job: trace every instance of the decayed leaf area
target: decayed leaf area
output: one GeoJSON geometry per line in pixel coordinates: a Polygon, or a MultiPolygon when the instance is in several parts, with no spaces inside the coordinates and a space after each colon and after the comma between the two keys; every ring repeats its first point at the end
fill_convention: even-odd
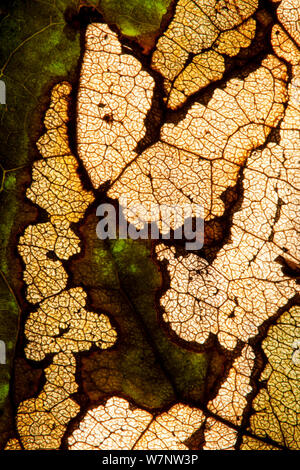
{"type": "MultiPolygon", "coordinates": [[[[44,123],[47,131],[37,144],[43,158],[34,163],[31,185],[27,192],[27,197],[48,213],[50,221],[27,227],[19,242],[18,249],[25,265],[24,280],[27,286],[26,297],[29,302],[37,306],[26,319],[25,334],[27,342],[25,350],[26,358],[39,362],[51,354],[52,362],[45,370],[45,384],[37,397],[26,400],[19,405],[16,418],[17,430],[22,447],[26,449],[55,449],[59,447],[68,423],[80,410],[78,405],[71,397],[78,388],[75,378],[76,369],[75,352],[89,350],[93,344],[102,349],[110,347],[116,342],[116,332],[106,314],[87,311],[86,305],[86,294],[81,287],[67,288],[68,275],[62,263],[80,250],[79,240],[71,227],[71,222],[78,222],[83,216],[87,208],[93,200],[93,195],[83,189],[77,170],[78,164],[69,147],[67,133],[67,119],[68,97],[72,87],[67,83],[63,83],[53,88],[51,105],[46,114],[44,123]]],[[[7,448],[18,448],[20,444],[13,440],[8,443],[7,448]]]]}
{"type": "MultiPolygon", "coordinates": [[[[88,25],[79,85],[77,125],[78,155],[95,189],[106,187],[108,196],[120,203],[126,198],[130,208],[139,203],[148,208],[153,204],[202,204],[206,223],[227,215],[223,194],[238,183],[241,191],[238,203],[232,210],[229,235],[211,256],[187,252],[173,244],[158,243],[155,250],[157,261],[168,278],[168,285],[159,300],[164,322],[184,344],[205,349],[213,337],[225,355],[232,355],[233,359],[203,407],[180,402],[169,404],[164,410],[152,411],[136,405],[130,396],[110,396],[88,410],[82,409],[72,395],[77,391],[75,354],[95,348],[109,349],[117,340],[117,332],[104,312],[92,312],[87,308],[85,287],[69,287],[70,278],[64,261],[80,252],[80,240],[73,227],[82,219],[95,194],[84,189],[79,176],[77,161],[70,151],[67,134],[68,83],[54,87],[50,107],[45,116],[46,133],[37,143],[43,159],[35,162],[27,197],[49,214],[49,221],[28,227],[19,242],[19,251],[25,264],[24,279],[27,286],[27,300],[36,305],[25,322],[26,358],[37,361],[52,357],[45,370],[45,384],[38,396],[21,402],[16,417],[18,439],[9,440],[6,448],[49,449],[59,448],[69,423],[80,411],[86,414],[69,429],[66,445],[72,449],[262,449],[299,448],[299,307],[292,306],[300,289],[296,281],[296,268],[299,262],[297,207],[299,203],[299,159],[300,155],[299,122],[300,38],[299,27],[300,1],[284,0],[276,7],[278,22],[270,26],[270,49],[256,64],[227,78],[206,96],[205,87],[224,76],[227,57],[236,56],[255,39],[258,18],[271,25],[267,13],[258,9],[257,1],[228,1],[214,2],[179,0],[172,20],[153,52],[152,68],[163,76],[165,95],[165,120],[160,125],[158,138],[140,151],[138,145],[146,137],[157,86],[153,74],[127,49],[123,50],[117,35],[104,24],[88,25]],[[184,107],[172,120],[172,108],[184,107]]],[[[147,222],[157,222],[163,232],[162,214],[150,213],[147,222]]],[[[127,219],[138,226],[138,221],[129,210],[127,219]]]]}

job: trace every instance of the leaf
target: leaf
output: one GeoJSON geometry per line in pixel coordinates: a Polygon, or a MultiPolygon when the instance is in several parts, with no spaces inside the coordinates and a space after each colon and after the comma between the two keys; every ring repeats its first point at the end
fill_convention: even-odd
{"type": "MultiPolygon", "coordinates": [[[[67,270],[63,261],[80,252],[79,240],[74,231],[73,224],[81,219],[94,198],[92,193],[83,188],[77,171],[78,165],[69,148],[66,122],[67,106],[71,89],[68,83],[63,82],[53,88],[51,103],[45,117],[46,132],[39,140],[38,145],[43,158],[33,163],[33,179],[27,194],[30,199],[48,212],[49,221],[28,226],[19,241],[18,249],[24,263],[24,280],[27,286],[26,298],[34,306],[27,317],[24,330],[26,341],[25,356],[32,361],[41,361],[51,356],[52,364],[45,368],[45,382],[38,396],[23,401],[19,404],[17,414],[17,427],[21,445],[26,449],[57,448],[60,444],[68,424],[79,412],[79,407],[72,397],[78,388],[75,378],[75,354],[93,348],[107,349],[113,347],[118,335],[116,329],[103,311],[103,307],[120,321],[121,335],[126,335],[115,353],[111,352],[106,357],[95,352],[90,359],[84,358],[82,369],[87,396],[94,400],[99,399],[99,395],[115,392],[129,394],[151,407],[160,407],[176,399],[177,394],[186,398],[200,401],[207,386],[204,382],[208,368],[208,360],[218,359],[220,364],[214,364],[215,371],[208,381],[212,387],[216,375],[222,367],[222,357],[215,354],[207,355],[185,351],[171,343],[160,329],[152,303],[159,277],[149,260],[148,272],[143,268],[145,279],[149,275],[150,290],[136,285],[135,272],[140,270],[145,258],[147,246],[140,246],[140,254],[135,246],[129,246],[129,254],[122,244],[123,240],[113,243],[109,251],[96,237],[95,225],[84,224],[86,259],[76,259],[67,270]],[[87,301],[86,287],[95,290],[93,298],[97,310],[90,311],[86,305],[87,301]],[[103,257],[107,257],[112,267],[105,273],[103,257]],[[124,280],[127,274],[128,257],[133,278],[124,280]],[[69,288],[70,273],[73,283],[85,286],[69,288]],[[118,261],[112,262],[112,254],[117,255],[118,261]],[[127,291],[136,297],[133,301],[127,291]]],[[[15,442],[9,441],[8,448],[15,442]]]]}
{"type": "MultiPolygon", "coordinates": [[[[208,6],[200,0],[196,2],[178,2],[173,20],[161,37],[152,56],[152,69],[135,47],[123,46],[122,40],[103,23],[88,25],[77,98],[77,158],[70,149],[68,120],[72,97],[70,83],[62,82],[52,89],[51,102],[44,121],[46,131],[37,144],[42,158],[34,162],[27,197],[45,212],[43,218],[25,228],[17,246],[24,263],[23,274],[29,306],[24,328],[26,358],[44,368],[42,380],[31,396],[21,394],[15,418],[18,436],[7,441],[6,449],[59,449],[62,445],[77,449],[298,449],[297,395],[299,352],[297,321],[297,265],[299,261],[296,214],[299,192],[296,172],[299,156],[298,104],[300,56],[295,23],[297,0],[282,1],[272,16],[254,2],[241,5],[220,2],[208,6]],[[138,203],[149,209],[155,204],[204,206],[204,219],[209,236],[201,251],[189,252],[173,239],[165,244],[121,239],[105,241],[96,238],[95,206],[109,196],[119,210],[126,198],[131,209],[138,203]],[[170,84],[159,58],[180,65],[170,84]],[[180,33],[176,55],[170,58],[164,42],[180,33]],[[263,46],[262,33],[268,33],[268,48],[263,46]],[[202,83],[203,63],[210,70],[202,83]],[[203,24],[208,43],[203,47],[203,24]],[[239,44],[243,35],[246,39],[241,50],[239,44]],[[186,61],[184,47],[190,48],[186,61]],[[191,23],[193,35],[187,34],[191,23]]],[[[164,234],[164,213],[148,213],[146,222],[156,222],[164,234]]],[[[124,213],[128,221],[139,227],[139,220],[129,211],[124,213]]],[[[171,229],[176,230],[182,222],[173,219],[171,229]]],[[[16,376],[17,386],[24,379],[16,376]]]]}
{"type": "Polygon", "coordinates": [[[255,35],[256,27],[256,21],[251,17],[256,11],[258,7],[258,0],[231,2],[221,1],[206,2],[202,0],[197,2],[181,0],[177,3],[174,17],[165,33],[159,39],[152,57],[152,67],[164,76],[164,87],[167,94],[167,106],[174,109],[183,104],[189,96],[205,87],[213,81],[221,79],[225,71],[225,56],[236,56],[242,48],[248,47],[255,35]]]}
{"type": "Polygon", "coordinates": [[[216,398],[208,403],[208,409],[229,422],[229,427],[209,417],[206,420],[206,414],[199,409],[190,407],[181,403],[176,404],[167,411],[155,417],[142,409],[131,408],[126,400],[116,397],[111,398],[103,405],[89,411],[69,439],[69,449],[82,449],[89,450],[93,449],[102,450],[108,449],[121,450],[127,449],[139,450],[143,449],[160,450],[182,450],[189,449],[191,438],[203,425],[205,448],[210,449],[222,449],[233,448],[236,440],[236,431],[230,426],[230,422],[237,425],[243,413],[245,398],[251,390],[249,383],[249,378],[254,362],[254,354],[250,347],[246,347],[231,368],[227,379],[222,385],[216,398]],[[218,437],[220,426],[222,431],[218,437]]]}
{"type": "Polygon", "coordinates": [[[201,411],[181,404],[176,405],[166,412],[156,417],[141,409],[131,409],[128,402],[122,398],[114,397],[108,400],[105,404],[88,412],[83,420],[79,429],[75,431],[69,439],[69,448],[72,450],[102,450],[109,449],[126,450],[130,449],[135,450],[148,449],[173,450],[184,450],[188,448],[183,444],[203,422],[203,415],[201,411]]]}
{"type": "MultiPolygon", "coordinates": [[[[253,414],[250,419],[250,428],[253,434],[262,437],[268,436],[282,445],[294,450],[299,448],[299,381],[300,377],[299,346],[300,342],[299,317],[300,311],[297,305],[281,315],[276,324],[270,327],[268,334],[262,345],[268,361],[260,377],[261,383],[267,383],[261,389],[253,402],[253,414]]],[[[257,449],[257,443],[246,436],[243,440],[242,449],[257,449]]]]}
{"type": "MultiPolygon", "coordinates": [[[[5,340],[9,352],[7,366],[0,371],[7,378],[1,383],[8,394],[9,384],[8,368],[11,372],[13,365],[13,353],[17,340],[20,316],[18,303],[23,305],[23,295],[19,295],[22,287],[19,259],[15,254],[17,232],[36,218],[36,209],[24,203],[24,185],[29,185],[30,173],[30,165],[36,155],[35,142],[39,133],[45,106],[49,98],[46,96],[51,82],[62,79],[64,75],[74,76],[80,49],[80,35],[73,29],[67,26],[64,16],[65,11],[76,6],[77,2],[69,0],[43,3],[35,1],[27,2],[17,0],[10,2],[1,1],[0,12],[0,78],[6,84],[6,106],[0,104],[0,140],[1,144],[0,155],[0,204],[1,208],[0,227],[0,262],[1,278],[5,279],[4,303],[0,318],[0,339],[5,340]],[[7,299],[6,292],[7,288],[12,291],[7,299]]],[[[5,440],[6,432],[11,431],[13,424],[8,418],[8,404],[4,413],[0,418],[1,436],[1,447],[5,440]]]]}
{"type": "Polygon", "coordinates": [[[157,36],[162,27],[162,21],[164,24],[164,19],[172,2],[171,0],[100,0],[95,2],[96,6],[103,15],[106,22],[112,25],[116,25],[123,35],[136,39],[140,45],[144,47],[144,52],[148,52],[154,45],[157,36]]]}

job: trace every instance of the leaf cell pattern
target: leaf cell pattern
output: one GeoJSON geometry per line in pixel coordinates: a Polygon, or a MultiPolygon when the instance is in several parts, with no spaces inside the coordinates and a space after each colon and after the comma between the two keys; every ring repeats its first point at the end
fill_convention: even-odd
{"type": "Polygon", "coordinates": [[[122,53],[122,48],[116,34],[111,31],[106,25],[93,24],[88,26],[86,34],[86,48],[81,72],[78,99],[78,149],[79,155],[87,170],[93,184],[97,188],[106,181],[115,180],[136,155],[134,151],[139,140],[143,138],[146,132],[145,121],[146,114],[150,108],[154,85],[154,80],[147,72],[143,70],[140,62],[131,55],[122,53]]]}
{"type": "MultiPolygon", "coordinates": [[[[299,291],[296,281],[283,273],[279,258],[290,264],[298,263],[296,211],[299,195],[294,167],[300,137],[294,127],[297,117],[295,102],[298,92],[297,82],[299,51],[278,24],[272,30],[273,51],[277,54],[267,56],[256,70],[239,79],[228,80],[223,88],[217,88],[206,106],[196,103],[190,106],[185,116],[176,124],[168,123],[161,126],[159,142],[150,146],[140,155],[133,156],[130,163],[122,168],[116,180],[110,180],[109,196],[120,200],[125,195],[132,205],[156,203],[203,202],[206,220],[224,214],[224,205],[221,196],[228,187],[236,184],[240,170],[243,166],[243,200],[240,208],[233,216],[229,242],[223,246],[211,264],[196,254],[177,255],[175,247],[157,246],[156,250],[159,261],[167,261],[171,288],[160,298],[165,320],[184,341],[204,344],[213,333],[225,349],[234,350],[239,342],[246,343],[259,334],[260,326],[296,295],[299,291]],[[279,141],[265,144],[272,129],[279,125],[279,141]],[[293,65],[290,78],[281,58],[293,65]]],[[[186,73],[193,83],[188,89],[191,94],[219,77],[210,76],[201,86],[191,71],[199,59],[199,55],[182,71],[186,62],[185,54],[174,53],[170,44],[172,40],[177,48],[179,36],[192,47],[193,41],[187,35],[189,7],[178,2],[174,19],[166,33],[159,41],[151,65],[165,76],[165,87],[168,94],[167,106],[175,108],[187,98],[178,93],[178,85],[186,73]],[[170,70],[174,75],[169,76],[167,64],[173,62],[170,70]]],[[[235,361],[217,395],[207,406],[211,412],[235,425],[240,425],[247,403],[247,396],[252,390],[250,383],[255,357],[253,350],[245,345],[241,354],[235,361]]],[[[209,415],[204,424],[204,448],[234,449],[237,439],[237,430],[209,415]]],[[[225,52],[230,33],[221,34],[218,43],[219,52],[225,52]]],[[[248,11],[242,19],[243,29],[256,24],[252,19],[244,22],[258,6],[252,5],[253,9],[248,11]]],[[[256,442],[262,448],[272,446],[250,436],[246,439],[256,442]]],[[[206,56],[204,60],[211,73],[214,69],[206,56]]],[[[90,119],[89,126],[98,130],[100,126],[90,119]]],[[[233,23],[234,37],[242,31],[233,23]]],[[[127,214],[128,220],[137,224],[136,220],[127,214]]],[[[109,179],[106,175],[104,180],[99,180],[99,186],[109,179]]],[[[79,136],[84,135],[79,122],[79,136]]],[[[227,51],[228,55],[234,55],[237,51],[227,51]]],[[[147,222],[158,221],[154,217],[147,222]]],[[[274,434],[271,439],[278,440],[274,434]]],[[[201,41],[198,33],[196,40],[201,41]]]]}
{"type": "MultiPolygon", "coordinates": [[[[230,1],[179,0],[167,28],[158,40],[151,58],[146,59],[104,23],[92,23],[87,28],[77,96],[76,126],[78,159],[71,150],[69,140],[69,108],[71,100],[71,86],[66,81],[54,86],[44,121],[46,131],[36,144],[42,158],[33,163],[31,184],[25,195],[48,216],[27,227],[19,240],[18,250],[23,262],[23,279],[26,286],[26,299],[30,308],[24,327],[26,359],[38,362],[48,359],[43,374],[43,385],[35,397],[28,398],[17,404],[16,435],[7,442],[5,449],[60,449],[62,444],[70,449],[223,449],[299,449],[299,385],[300,347],[297,269],[299,264],[299,226],[297,212],[300,201],[299,180],[300,138],[299,132],[300,66],[299,0],[283,0],[269,12],[261,9],[256,0],[230,1]],[[200,252],[188,252],[174,242],[154,244],[153,255],[166,282],[157,303],[167,335],[184,348],[192,347],[202,351],[214,344],[225,358],[222,374],[202,402],[189,406],[180,397],[163,409],[151,411],[131,400],[114,394],[89,404],[88,411],[78,399],[78,353],[111,348],[116,343],[117,333],[106,312],[90,311],[89,293],[81,286],[73,286],[68,263],[71,257],[80,255],[82,243],[75,226],[81,222],[95,199],[106,195],[122,205],[125,197],[128,203],[127,222],[140,223],[129,210],[136,206],[200,204],[204,207],[204,219],[207,224],[223,217],[229,227],[219,244],[204,247],[200,252]],[[269,47],[250,64],[243,67],[247,53],[257,38],[263,21],[268,27],[269,47]],[[91,182],[92,192],[83,184],[82,173],[91,182]],[[232,59],[239,66],[227,74],[232,59]],[[149,133],[154,127],[156,136],[149,140],[149,133]],[[225,199],[230,192],[237,197],[225,199]],[[157,113],[157,102],[163,109],[157,113]]],[[[164,234],[163,214],[147,211],[147,222],[156,222],[164,234]]],[[[170,228],[180,227],[174,219],[170,228]]]]}
{"type": "MultiPolygon", "coordinates": [[[[82,217],[93,199],[93,195],[83,189],[77,170],[78,165],[69,148],[67,130],[67,115],[69,95],[71,91],[70,85],[65,82],[54,87],[50,107],[45,116],[46,134],[39,140],[38,145],[43,158],[34,163],[32,184],[27,193],[27,197],[49,213],[50,222],[28,227],[20,239],[18,248],[25,264],[24,280],[27,285],[26,299],[32,304],[40,304],[38,308],[30,313],[25,324],[25,334],[27,341],[25,352],[27,358],[36,361],[41,361],[50,354],[54,354],[52,364],[45,369],[45,384],[39,396],[25,401],[19,405],[17,413],[17,429],[23,449],[55,449],[59,447],[69,421],[79,413],[81,407],[69,396],[75,393],[78,387],[75,378],[76,366],[74,353],[87,350],[93,345],[103,348],[111,347],[116,339],[116,333],[106,315],[90,312],[85,309],[86,295],[82,288],[67,289],[68,276],[62,262],[80,251],[79,240],[70,226],[71,222],[76,222],[82,217]],[[55,260],[48,256],[54,252],[55,260]]],[[[7,448],[14,445],[10,440],[7,448]]]]}
{"type": "MultiPolygon", "coordinates": [[[[292,308],[281,316],[275,325],[270,327],[267,338],[263,341],[262,346],[268,361],[266,366],[260,377],[262,387],[253,403],[254,413],[250,420],[250,427],[254,434],[263,437],[270,437],[291,449],[299,449],[299,394],[300,365],[299,356],[300,332],[300,310],[297,306],[292,308]]],[[[256,443],[244,436],[242,449],[256,449],[256,443]]]]}
{"type": "Polygon", "coordinates": [[[183,442],[194,432],[199,428],[203,420],[203,414],[200,410],[186,406],[182,404],[178,404],[173,407],[167,412],[155,418],[150,413],[140,409],[131,410],[128,402],[122,398],[112,397],[102,406],[87,413],[80,426],[69,439],[70,449],[98,449],[135,450],[148,449],[181,450],[187,449],[183,442]]]}
{"type": "MultiPolygon", "coordinates": [[[[147,100],[144,114],[129,113],[132,99],[136,100],[137,89],[132,84],[123,89],[121,104],[114,111],[119,84],[115,85],[114,67],[108,62],[106,50],[109,44],[118,44],[117,36],[105,28],[107,39],[94,51],[95,36],[99,35],[99,25],[93,25],[88,30],[86,40],[87,49],[84,56],[78,101],[79,108],[78,121],[79,154],[96,188],[110,181],[108,195],[113,198],[126,199],[128,208],[128,220],[138,225],[138,219],[130,212],[131,208],[143,206],[147,210],[143,218],[148,222],[156,222],[162,228],[162,215],[151,210],[152,205],[169,205],[202,204],[206,220],[224,213],[224,204],[220,197],[227,188],[235,185],[241,168],[251,151],[264,143],[272,128],[276,126],[282,117],[286,98],[286,86],[287,74],[285,65],[272,55],[267,57],[260,68],[242,79],[229,80],[224,89],[216,89],[207,107],[196,102],[189,110],[185,118],[176,125],[171,123],[163,125],[160,130],[160,140],[139,155],[134,151],[138,137],[142,138],[145,132],[145,124],[142,132],[138,131],[151,104],[147,100]],[[119,113],[124,113],[131,122],[131,130],[126,120],[121,123],[119,113]],[[119,126],[126,126],[126,137],[121,130],[119,126]],[[99,73],[99,60],[104,71],[99,73]],[[107,122],[107,116],[111,116],[111,122],[107,122]]],[[[171,221],[171,229],[177,229],[181,222],[171,221]]],[[[115,52],[111,55],[116,61],[117,68],[120,60],[115,52]]],[[[153,84],[152,78],[147,74],[147,81],[153,84]]],[[[105,35],[101,27],[100,40],[105,35]]],[[[132,73],[139,73],[137,65],[132,73]]],[[[121,46],[115,48],[120,55],[121,46]]]]}
{"type": "Polygon", "coordinates": [[[152,65],[154,69],[159,71],[165,78],[164,85],[167,96],[167,104],[172,110],[183,104],[190,95],[200,90],[212,82],[221,79],[225,70],[224,54],[230,57],[237,55],[241,48],[247,48],[254,37],[256,28],[256,20],[250,17],[255,13],[258,6],[258,0],[245,1],[215,1],[209,2],[205,0],[179,0],[174,17],[166,32],[159,40],[152,58],[152,65]]]}
{"type": "Polygon", "coordinates": [[[254,354],[250,347],[246,346],[231,368],[227,379],[220,388],[217,397],[208,404],[208,409],[228,421],[229,426],[206,416],[200,409],[194,408],[181,404],[177,404],[168,411],[156,417],[141,409],[131,410],[129,404],[126,400],[116,397],[109,399],[105,405],[89,411],[83,419],[79,427],[69,439],[70,449],[100,450],[111,449],[119,450],[126,449],[139,450],[143,449],[184,450],[188,449],[187,442],[196,431],[203,426],[205,443],[204,449],[223,449],[233,448],[237,438],[237,431],[230,427],[230,423],[238,424],[247,402],[246,397],[251,391],[249,380],[254,363],[254,354]]]}

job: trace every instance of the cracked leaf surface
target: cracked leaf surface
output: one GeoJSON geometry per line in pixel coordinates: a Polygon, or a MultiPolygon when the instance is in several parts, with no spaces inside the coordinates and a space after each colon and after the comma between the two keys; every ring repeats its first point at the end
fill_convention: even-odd
{"type": "MultiPolygon", "coordinates": [[[[299,157],[299,131],[293,128],[299,114],[292,97],[299,93],[296,79],[289,87],[290,101],[280,127],[280,144],[269,143],[265,149],[253,152],[249,158],[243,176],[244,197],[240,210],[234,213],[229,242],[223,246],[211,265],[204,259],[195,254],[176,257],[175,248],[157,247],[159,260],[168,259],[168,270],[171,276],[171,289],[160,299],[165,311],[164,317],[178,335],[187,340],[202,343],[208,339],[210,333],[217,334],[220,342],[224,347],[231,349],[235,347],[238,339],[246,341],[258,333],[258,327],[274,314],[300,291],[295,280],[284,274],[278,259],[284,259],[299,263],[299,240],[296,207],[299,203],[299,185],[296,174],[293,170],[299,157]]],[[[294,67],[294,73],[297,77],[298,66],[294,67]]]]}
{"type": "Polygon", "coordinates": [[[183,443],[192,433],[196,431],[203,421],[203,413],[199,410],[182,404],[178,404],[174,406],[168,411],[156,417],[141,409],[130,409],[129,404],[126,400],[116,397],[112,397],[104,405],[90,411],[83,419],[78,430],[74,431],[73,435],[69,439],[69,448],[75,450],[91,449],[138,450],[147,449],[156,450],[184,450],[188,448],[183,443]]]}
{"type": "MultiPolygon", "coordinates": [[[[263,349],[267,357],[267,363],[261,375],[260,380],[263,385],[253,403],[254,412],[250,420],[250,428],[255,435],[263,437],[267,436],[291,449],[299,449],[300,438],[299,433],[299,413],[300,393],[299,389],[300,367],[299,353],[300,337],[300,310],[298,306],[292,308],[281,316],[275,325],[270,327],[267,337],[262,344],[263,349]]],[[[257,449],[257,442],[244,436],[242,449],[257,449]]]]}
{"type": "Polygon", "coordinates": [[[231,56],[237,55],[241,48],[245,48],[249,46],[255,34],[256,22],[253,18],[248,19],[256,10],[258,4],[257,0],[246,1],[218,1],[208,2],[204,0],[193,1],[189,0],[179,0],[174,17],[167,30],[159,40],[152,58],[152,67],[161,73],[165,79],[164,84],[167,95],[167,106],[173,109],[183,104],[190,95],[200,90],[212,82],[222,78],[225,68],[224,54],[231,56]]]}
{"type": "MultiPolygon", "coordinates": [[[[207,106],[196,103],[190,107],[186,115],[178,124],[168,123],[161,126],[159,141],[140,154],[135,151],[138,141],[142,139],[146,130],[144,120],[149,109],[153,83],[152,77],[145,72],[143,76],[144,87],[151,83],[148,100],[144,99],[145,91],[132,85],[122,92],[122,98],[116,100],[118,79],[112,71],[119,65],[121,46],[115,34],[106,27],[94,25],[87,30],[86,43],[87,48],[84,57],[78,98],[79,110],[77,122],[79,145],[79,154],[95,187],[100,187],[105,183],[110,183],[108,194],[111,198],[126,199],[128,208],[127,218],[131,222],[139,224],[130,213],[130,209],[141,205],[150,213],[143,218],[147,222],[156,222],[163,227],[162,216],[150,210],[152,204],[174,205],[201,204],[204,208],[205,220],[224,214],[224,203],[221,198],[225,190],[235,185],[240,171],[252,149],[263,144],[271,130],[282,117],[287,94],[285,84],[287,77],[285,65],[274,56],[268,56],[258,69],[239,79],[229,80],[223,89],[217,88],[207,106]],[[139,104],[139,111],[131,110],[131,100],[139,104]],[[107,60],[108,50],[112,50],[111,55],[114,66],[107,60]],[[105,59],[101,62],[100,73],[98,63],[103,54],[105,59]],[[143,102],[139,97],[138,93],[143,93],[143,102]],[[96,36],[100,39],[95,47],[96,36]],[[121,121],[126,113],[126,120],[121,121]],[[144,113],[141,107],[144,102],[144,113]]],[[[139,72],[140,67],[136,64],[134,73],[139,77],[143,72],[139,72]]],[[[176,229],[180,224],[172,221],[171,228],[176,229]]],[[[124,72],[121,64],[121,81],[124,72]]]]}
{"type": "Polygon", "coordinates": [[[27,341],[25,352],[27,358],[39,362],[55,352],[51,365],[45,369],[45,384],[38,397],[23,401],[19,406],[17,412],[17,427],[22,445],[25,449],[55,449],[59,447],[69,421],[79,413],[81,407],[69,396],[75,393],[78,387],[75,378],[76,366],[74,353],[87,350],[93,345],[103,348],[111,347],[116,339],[116,333],[106,315],[90,312],[85,309],[86,295],[82,288],[67,289],[68,275],[61,261],[80,251],[79,239],[69,225],[82,217],[87,207],[93,200],[92,194],[83,189],[81,181],[77,172],[78,165],[74,156],[70,154],[66,123],[71,86],[64,82],[54,87],[50,107],[45,117],[46,132],[41,138],[38,143],[43,159],[36,162],[33,168],[33,182],[26,195],[49,213],[50,222],[27,227],[24,234],[20,239],[18,248],[25,264],[24,281],[27,286],[27,300],[33,304],[39,303],[38,309],[31,312],[26,321],[24,330],[27,341]],[[51,260],[50,253],[54,253],[57,259],[51,260]]]}
{"type": "MultiPolygon", "coordinates": [[[[24,228],[17,248],[23,261],[23,279],[26,286],[27,314],[24,322],[25,356],[41,369],[24,374],[24,388],[31,386],[27,376],[37,378],[31,395],[21,390],[16,416],[17,433],[5,444],[7,449],[58,449],[68,444],[70,449],[299,449],[298,417],[299,353],[299,308],[294,306],[298,299],[299,227],[297,213],[299,202],[299,81],[298,0],[284,0],[271,12],[259,10],[257,1],[214,2],[179,0],[170,24],[158,42],[150,63],[137,49],[102,23],[88,25],[78,91],[72,94],[67,81],[54,86],[44,122],[46,131],[37,144],[42,158],[34,162],[27,196],[40,210],[41,217],[24,228]],[[95,241],[94,204],[107,195],[121,205],[127,197],[131,209],[137,204],[202,205],[209,239],[200,252],[187,252],[176,240],[150,245],[131,240],[95,241]],[[265,25],[267,48],[256,45],[265,25]],[[71,134],[74,130],[74,104],[76,100],[77,140],[71,134]],[[155,294],[159,311],[154,310],[155,294]],[[163,87],[168,99],[163,101],[163,87]],[[156,71],[164,77],[163,84],[156,71]]],[[[150,214],[146,222],[157,222],[163,234],[163,213],[150,214]]],[[[12,184],[3,167],[4,188],[12,184]]],[[[139,221],[127,211],[127,220],[138,226],[139,221]]],[[[26,369],[24,358],[16,370],[26,369]]],[[[170,228],[180,227],[174,219],[170,228]]]]}

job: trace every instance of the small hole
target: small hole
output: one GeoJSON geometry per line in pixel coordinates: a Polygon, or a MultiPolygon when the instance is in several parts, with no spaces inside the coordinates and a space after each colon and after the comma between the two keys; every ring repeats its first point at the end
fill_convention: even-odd
{"type": "Polygon", "coordinates": [[[111,114],[106,114],[103,118],[104,121],[110,124],[111,123],[112,123],[114,119],[113,120],[113,115],[111,114]]]}

